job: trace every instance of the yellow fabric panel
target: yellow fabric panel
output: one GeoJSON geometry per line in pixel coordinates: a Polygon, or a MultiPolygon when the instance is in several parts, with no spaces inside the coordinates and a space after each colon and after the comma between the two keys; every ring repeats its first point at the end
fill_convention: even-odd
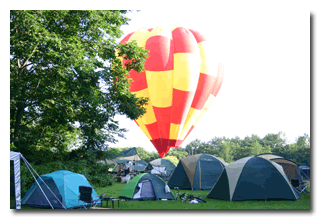
{"type": "Polygon", "coordinates": [[[143,47],[144,49],[146,41],[149,37],[150,32],[146,29],[139,29],[139,30],[133,33],[129,39],[128,42],[131,42],[135,40],[137,43],[139,47],[143,47]]]}
{"type": "Polygon", "coordinates": [[[183,91],[195,91],[198,83],[200,72],[200,56],[199,54],[191,53],[175,53],[174,56],[174,65],[173,84],[173,88],[183,91]]]}
{"type": "Polygon", "coordinates": [[[202,111],[191,107],[189,111],[185,122],[180,135],[179,136],[179,140],[184,140],[185,137],[190,129],[194,123],[198,118],[201,114],[202,111]]]}
{"type": "MultiPolygon", "coordinates": [[[[156,118],[153,109],[152,104],[149,100],[148,103],[146,107],[146,113],[142,116],[142,120],[144,124],[150,124],[156,122],[156,118]]],[[[149,96],[148,88],[135,92],[133,92],[134,95],[135,93],[137,97],[151,98],[149,96]]]]}
{"type": "Polygon", "coordinates": [[[208,99],[205,104],[202,110],[201,111],[201,112],[198,117],[194,122],[193,125],[195,126],[202,117],[206,112],[211,104],[215,98],[215,96],[214,96],[211,94],[210,94],[208,99]]]}
{"type": "Polygon", "coordinates": [[[145,71],[147,80],[148,87],[150,98],[150,100],[153,106],[158,107],[168,107],[172,105],[172,77],[173,71],[171,70],[169,71],[145,71]]]}
{"type": "Polygon", "coordinates": [[[215,51],[209,51],[212,50],[212,47],[210,47],[209,42],[205,41],[202,42],[198,43],[201,59],[201,66],[200,71],[201,73],[210,75],[215,76],[217,75],[218,65],[218,63],[213,55],[213,52],[215,51]]]}
{"type": "Polygon", "coordinates": [[[148,131],[146,127],[143,123],[142,118],[141,117],[136,120],[136,121],[138,124],[141,130],[145,133],[149,140],[152,140],[152,138],[148,131]]]}
{"type": "Polygon", "coordinates": [[[178,137],[181,129],[181,125],[180,124],[176,124],[170,123],[170,136],[169,138],[174,140],[178,140],[178,137]]]}
{"type": "Polygon", "coordinates": [[[152,30],[149,35],[148,38],[150,38],[154,36],[164,36],[169,38],[172,39],[171,29],[170,31],[170,29],[163,26],[158,26],[153,29],[152,30]]]}

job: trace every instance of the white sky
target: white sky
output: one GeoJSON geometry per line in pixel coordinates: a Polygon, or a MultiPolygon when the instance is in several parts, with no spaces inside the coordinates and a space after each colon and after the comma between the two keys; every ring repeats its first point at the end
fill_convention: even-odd
{"type": "MultiPolygon", "coordinates": [[[[143,9],[139,12],[130,13],[131,22],[123,28],[124,36],[141,28],[152,28],[160,25],[171,26],[181,26],[197,30],[205,35],[213,44],[212,50],[216,52],[217,59],[225,65],[225,74],[223,84],[217,97],[209,109],[196,126],[182,145],[183,147],[197,138],[203,141],[208,141],[216,136],[231,138],[238,136],[242,138],[255,134],[262,138],[269,133],[277,133],[281,131],[285,133],[288,142],[294,142],[297,137],[306,133],[310,135],[310,26],[310,10],[302,5],[290,7],[286,4],[277,3],[277,8],[274,3],[268,4],[252,4],[247,7],[242,3],[224,4],[217,4],[206,1],[201,6],[182,8],[171,6],[172,10],[165,8],[143,9]]],[[[119,139],[119,143],[110,146],[125,147],[142,147],[149,151],[156,151],[151,142],[134,122],[124,116],[119,116],[120,126],[125,127],[130,130],[126,135],[127,139],[119,139]]]]}

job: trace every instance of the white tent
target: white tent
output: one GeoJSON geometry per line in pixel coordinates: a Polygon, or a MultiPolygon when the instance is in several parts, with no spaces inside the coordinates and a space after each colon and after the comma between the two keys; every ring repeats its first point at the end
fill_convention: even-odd
{"type": "Polygon", "coordinates": [[[20,160],[21,154],[16,152],[10,151],[10,163],[13,162],[14,183],[15,191],[15,195],[16,209],[21,209],[21,190],[20,173],[20,160]]]}

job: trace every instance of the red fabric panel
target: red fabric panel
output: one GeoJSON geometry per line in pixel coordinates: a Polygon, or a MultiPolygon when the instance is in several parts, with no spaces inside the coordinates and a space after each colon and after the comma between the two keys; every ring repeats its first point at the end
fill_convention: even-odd
{"type": "Polygon", "coordinates": [[[154,139],[156,140],[151,140],[151,142],[152,142],[154,146],[157,150],[161,158],[163,158],[166,154],[170,148],[169,149],[168,145],[163,145],[161,139],[154,139]]]}
{"type": "Polygon", "coordinates": [[[222,84],[223,78],[217,77],[215,77],[215,82],[212,89],[211,94],[212,94],[216,97],[220,89],[222,84]]]}
{"type": "Polygon", "coordinates": [[[182,90],[173,89],[173,95],[172,108],[171,119],[171,123],[177,124],[181,124],[182,121],[186,118],[192,102],[194,95],[195,92],[193,91],[180,91],[182,90]]]}
{"type": "Polygon", "coordinates": [[[214,81],[214,77],[206,74],[200,73],[199,81],[197,87],[195,95],[191,106],[196,109],[200,110],[202,109],[210,94],[210,92],[212,89],[214,81]]]}
{"type": "Polygon", "coordinates": [[[215,77],[215,82],[212,89],[211,94],[212,94],[216,97],[221,87],[223,81],[224,73],[223,65],[220,62],[218,68],[218,73],[216,79],[215,77]]]}
{"type": "Polygon", "coordinates": [[[119,44],[123,43],[127,43],[129,39],[132,35],[134,32],[131,33],[127,35],[121,40],[119,44]]]}
{"type": "Polygon", "coordinates": [[[149,56],[146,61],[145,64],[145,70],[150,71],[160,71],[173,70],[173,47],[171,39],[167,37],[163,36],[153,36],[146,41],[145,49],[149,51],[149,56]]]}
{"type": "Polygon", "coordinates": [[[158,124],[159,123],[155,122],[151,124],[145,124],[146,127],[153,141],[154,140],[161,138],[159,136],[158,124]]]}
{"type": "Polygon", "coordinates": [[[174,48],[174,53],[196,53],[199,51],[197,43],[194,36],[193,35],[188,29],[181,27],[177,28],[172,31],[172,36],[174,48]]]}
{"type": "Polygon", "coordinates": [[[198,44],[199,43],[207,40],[206,39],[202,34],[201,34],[197,31],[190,29],[189,30],[194,36],[198,44]]]}
{"type": "Polygon", "coordinates": [[[145,71],[141,72],[138,72],[134,70],[131,70],[129,73],[129,79],[130,77],[133,81],[130,82],[131,84],[129,88],[130,93],[131,92],[134,92],[142,90],[148,88],[147,83],[145,71]]]}
{"type": "Polygon", "coordinates": [[[162,108],[156,107],[153,106],[153,108],[157,122],[159,127],[160,138],[169,139],[170,135],[170,124],[171,108],[172,110],[171,106],[166,108],[162,108]]]}

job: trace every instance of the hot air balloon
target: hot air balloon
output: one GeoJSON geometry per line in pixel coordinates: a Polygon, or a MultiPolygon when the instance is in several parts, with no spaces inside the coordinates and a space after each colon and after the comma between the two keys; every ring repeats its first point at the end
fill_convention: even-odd
{"type": "MultiPolygon", "coordinates": [[[[138,72],[131,70],[128,77],[132,79],[129,91],[133,93],[138,97],[149,97],[146,113],[135,121],[153,144],[162,159],[171,147],[179,147],[189,134],[217,95],[222,83],[224,71],[222,64],[214,61],[215,52],[208,45],[208,41],[197,31],[181,27],[168,28],[159,26],[151,29],[141,29],[126,36],[120,41],[120,44],[129,42],[136,41],[138,45],[148,51],[149,57],[146,59],[144,72],[138,72]]],[[[123,64],[131,61],[121,58],[123,64]]]]}

